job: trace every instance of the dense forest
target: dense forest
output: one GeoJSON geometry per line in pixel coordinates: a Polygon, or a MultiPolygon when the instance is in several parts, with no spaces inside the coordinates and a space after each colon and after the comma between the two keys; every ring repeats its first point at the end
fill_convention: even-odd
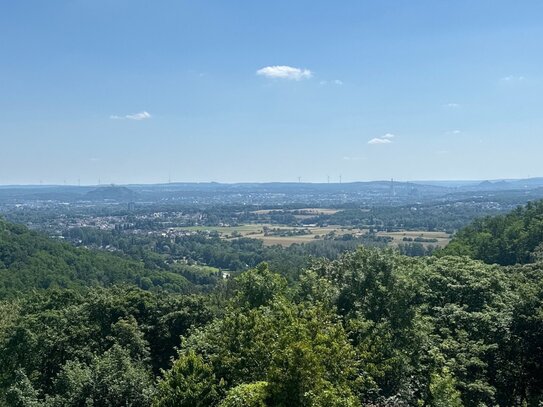
{"type": "Polygon", "coordinates": [[[75,248],[68,244],[56,241],[34,231],[30,231],[24,226],[8,223],[0,220],[0,299],[7,296],[12,296],[17,293],[35,288],[43,289],[52,288],[79,288],[91,286],[110,286],[121,283],[128,283],[139,285],[147,279],[170,291],[185,292],[189,287],[189,282],[181,275],[164,270],[152,270],[148,268],[141,262],[109,253],[88,250],[83,248],[75,248]]]}
{"type": "MultiPolygon", "coordinates": [[[[119,254],[74,247],[48,238],[18,225],[0,221],[0,405],[28,407],[71,406],[401,406],[540,406],[543,401],[543,267],[539,254],[543,240],[543,202],[520,208],[507,215],[481,219],[457,233],[450,245],[432,256],[407,257],[395,250],[342,244],[325,257],[318,248],[266,249],[237,273],[203,281],[197,277],[198,264],[170,265],[145,259],[145,251],[119,254]]],[[[174,249],[198,254],[198,243],[179,240],[174,249]]],[[[236,251],[214,240],[217,250],[236,251]]]]}
{"type": "Polygon", "coordinates": [[[504,265],[511,265],[519,263],[530,263],[543,258],[543,201],[529,202],[526,206],[517,208],[509,214],[478,219],[458,233],[455,238],[443,252],[447,254],[467,255],[473,258],[480,259],[487,263],[494,263],[504,265]]]}

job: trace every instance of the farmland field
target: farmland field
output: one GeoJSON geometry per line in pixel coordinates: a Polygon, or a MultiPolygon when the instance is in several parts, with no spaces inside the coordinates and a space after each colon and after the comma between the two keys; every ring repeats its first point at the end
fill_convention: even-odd
{"type": "Polygon", "coordinates": [[[243,224],[245,225],[231,226],[194,226],[182,227],[176,228],[180,230],[197,231],[217,232],[222,235],[230,235],[233,233],[239,233],[244,236],[251,234],[259,233],[263,233],[263,228],[271,225],[259,224],[243,224]]]}
{"type": "Polygon", "coordinates": [[[366,230],[355,228],[349,228],[338,226],[316,227],[295,227],[283,225],[259,224],[243,224],[245,225],[216,227],[212,226],[200,226],[184,227],[178,228],[179,230],[213,232],[217,232],[221,238],[228,239],[243,237],[258,239],[263,241],[266,246],[278,244],[284,246],[288,246],[295,243],[306,243],[320,239],[324,239],[325,235],[334,234],[337,236],[345,234],[361,234],[366,232],[366,230]]]}
{"type": "MultiPolygon", "coordinates": [[[[266,246],[276,245],[289,246],[296,243],[306,243],[317,240],[322,240],[328,235],[332,234],[339,236],[346,234],[361,235],[366,233],[367,229],[345,227],[336,225],[332,225],[324,227],[311,226],[305,227],[296,227],[284,225],[260,224],[245,224],[234,226],[196,226],[179,228],[180,230],[214,232],[217,232],[221,238],[228,239],[243,237],[258,239],[263,241],[266,246]]],[[[392,238],[391,245],[396,246],[403,243],[421,243],[426,246],[431,245],[443,247],[449,243],[451,236],[444,232],[436,232],[416,230],[417,231],[399,231],[389,232],[383,231],[377,232],[376,236],[392,238]]]]}
{"type": "Polygon", "coordinates": [[[275,212],[292,213],[298,213],[303,216],[331,215],[339,212],[339,209],[325,208],[303,208],[299,209],[270,209],[256,210],[251,212],[255,214],[259,214],[263,215],[268,214],[275,212]]]}
{"type": "Polygon", "coordinates": [[[396,246],[402,243],[408,243],[417,242],[417,238],[423,245],[431,245],[443,247],[447,245],[451,239],[450,235],[444,232],[422,231],[397,231],[393,232],[378,232],[376,236],[385,236],[393,238],[392,245],[396,246]]]}

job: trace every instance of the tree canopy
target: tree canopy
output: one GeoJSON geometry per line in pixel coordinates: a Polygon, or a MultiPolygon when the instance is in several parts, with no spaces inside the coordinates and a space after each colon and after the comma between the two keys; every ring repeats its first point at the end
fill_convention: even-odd
{"type": "MultiPolygon", "coordinates": [[[[345,406],[504,406],[540,406],[543,399],[543,265],[537,256],[541,241],[543,203],[537,202],[506,216],[481,220],[459,233],[450,246],[435,256],[407,257],[394,250],[361,247],[330,259],[312,257],[301,271],[291,272],[262,263],[232,277],[215,279],[211,289],[196,292],[197,278],[191,283],[169,268],[154,268],[123,256],[74,247],[0,220],[0,406],[42,407],[71,406],[184,406],[253,407],[274,406],[312,407],[345,406]]],[[[281,254],[289,266],[288,250],[281,254]]]]}

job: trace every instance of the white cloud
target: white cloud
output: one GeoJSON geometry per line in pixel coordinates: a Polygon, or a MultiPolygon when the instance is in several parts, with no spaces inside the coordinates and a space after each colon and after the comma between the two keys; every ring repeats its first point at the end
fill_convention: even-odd
{"type": "Polygon", "coordinates": [[[359,161],[364,159],[364,157],[359,157],[355,156],[353,157],[349,156],[345,156],[344,155],[343,160],[348,161],[359,161]]]}
{"type": "Polygon", "coordinates": [[[500,80],[503,82],[517,82],[522,81],[526,78],[522,76],[509,75],[511,76],[506,76],[501,78],[500,80]]]}
{"type": "Polygon", "coordinates": [[[312,77],[313,73],[308,69],[302,69],[294,67],[288,66],[267,66],[256,71],[257,75],[264,76],[269,78],[294,80],[298,81],[304,79],[308,79],[312,77]]]}
{"type": "Polygon", "coordinates": [[[130,120],[143,120],[151,118],[151,115],[146,111],[145,111],[137,113],[124,116],[130,120]]]}
{"type": "Polygon", "coordinates": [[[459,108],[461,106],[457,103],[448,103],[444,105],[445,107],[455,109],[455,108],[459,108]]]}
{"type": "Polygon", "coordinates": [[[336,85],[340,86],[344,84],[343,81],[339,80],[340,79],[336,79],[332,82],[336,85]]]}
{"type": "Polygon", "coordinates": [[[134,120],[139,121],[149,119],[152,117],[151,114],[146,111],[141,111],[143,112],[140,112],[123,116],[114,115],[110,116],[110,119],[121,120],[127,119],[128,120],[134,120]]]}
{"type": "Polygon", "coordinates": [[[368,141],[368,144],[372,145],[387,144],[393,143],[391,142],[393,141],[388,138],[374,138],[368,141]]]}
{"type": "Polygon", "coordinates": [[[368,144],[373,145],[385,144],[389,144],[393,143],[393,139],[397,136],[391,133],[387,133],[380,137],[374,138],[368,141],[368,144]]]}

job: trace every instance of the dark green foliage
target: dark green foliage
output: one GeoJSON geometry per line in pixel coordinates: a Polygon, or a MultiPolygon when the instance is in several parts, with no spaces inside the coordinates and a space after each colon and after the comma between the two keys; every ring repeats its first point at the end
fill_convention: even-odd
{"type": "Polygon", "coordinates": [[[286,280],[277,274],[270,273],[267,263],[262,263],[255,269],[242,274],[237,278],[238,292],[238,300],[241,307],[246,307],[253,308],[269,304],[276,297],[284,294],[287,286],[286,280]]]}
{"type": "Polygon", "coordinates": [[[507,215],[479,219],[457,233],[452,241],[442,252],[443,254],[462,255],[467,255],[473,258],[482,260],[487,263],[494,263],[504,265],[511,265],[521,263],[528,263],[538,260],[542,251],[543,239],[543,201],[529,203],[523,207],[519,207],[507,215]]]}
{"type": "Polygon", "coordinates": [[[33,289],[66,288],[73,288],[93,286],[109,286],[122,283],[129,283],[137,286],[144,285],[149,289],[157,287],[174,292],[186,292],[190,290],[190,283],[180,275],[165,271],[152,271],[144,267],[142,263],[126,259],[116,255],[104,252],[95,252],[81,248],[76,249],[67,244],[52,240],[39,233],[30,231],[23,226],[10,224],[0,220],[0,299],[33,289]]]}
{"type": "Polygon", "coordinates": [[[191,351],[177,359],[171,369],[165,373],[163,380],[159,384],[155,401],[153,405],[157,407],[202,407],[216,404],[219,399],[218,386],[212,367],[204,362],[202,358],[191,351]]]}
{"type": "MultiPolygon", "coordinates": [[[[207,323],[212,317],[211,311],[201,298],[150,293],[134,288],[113,288],[115,289],[53,290],[29,295],[16,302],[9,319],[0,328],[0,394],[13,386],[17,389],[29,387],[14,375],[15,371],[22,371],[40,397],[63,394],[63,386],[59,386],[59,380],[76,380],[74,371],[85,375],[87,382],[73,385],[81,387],[81,397],[92,397],[83,391],[86,385],[95,388],[105,375],[124,377],[123,369],[133,373],[133,380],[151,383],[149,378],[160,369],[168,367],[170,359],[175,353],[174,347],[179,345],[179,337],[186,334],[191,327],[207,323]],[[116,372],[104,370],[109,365],[120,368],[116,372]]],[[[148,391],[152,386],[133,385],[141,391],[148,391]]],[[[127,388],[118,391],[133,391],[127,388]]]]}
{"type": "Polygon", "coordinates": [[[54,380],[53,389],[54,394],[43,399],[39,397],[40,392],[35,389],[25,373],[19,372],[15,382],[7,391],[6,402],[10,405],[25,407],[38,406],[49,407],[88,406],[86,405],[110,407],[135,406],[149,406],[153,392],[152,377],[144,365],[132,360],[128,351],[117,345],[114,346],[101,355],[92,357],[88,364],[73,360],[66,362],[54,380]]]}
{"type": "MultiPolygon", "coordinates": [[[[453,203],[439,203],[414,204],[403,206],[378,205],[361,208],[357,207],[342,210],[330,215],[320,215],[313,218],[304,219],[304,223],[309,224],[316,223],[320,225],[338,225],[367,228],[379,231],[388,230],[426,230],[455,231],[465,226],[478,217],[503,212],[503,209],[496,208],[470,199],[465,200],[461,199],[453,203]]],[[[502,204],[509,207],[509,202],[505,199],[502,204]]],[[[497,199],[494,195],[491,199],[497,199]]]]}
{"type": "Polygon", "coordinates": [[[493,405],[510,406],[525,401],[535,407],[541,399],[540,322],[541,298],[533,279],[542,270],[517,268],[508,270],[465,258],[452,257],[408,258],[391,252],[361,249],[332,262],[321,260],[303,273],[298,284],[288,288],[264,265],[241,275],[235,285],[237,289],[224,316],[194,333],[183,341],[180,355],[198,354],[213,373],[213,384],[230,404],[253,384],[262,382],[256,404],[264,400],[269,406],[390,405],[472,406],[493,405]]]}
{"type": "Polygon", "coordinates": [[[144,364],[133,360],[129,351],[118,345],[115,345],[99,356],[95,356],[88,364],[75,361],[68,361],[63,367],[54,382],[54,396],[48,397],[45,404],[49,406],[79,406],[84,405],[120,407],[128,405],[133,406],[146,406],[150,405],[153,389],[152,376],[144,364]]]}

